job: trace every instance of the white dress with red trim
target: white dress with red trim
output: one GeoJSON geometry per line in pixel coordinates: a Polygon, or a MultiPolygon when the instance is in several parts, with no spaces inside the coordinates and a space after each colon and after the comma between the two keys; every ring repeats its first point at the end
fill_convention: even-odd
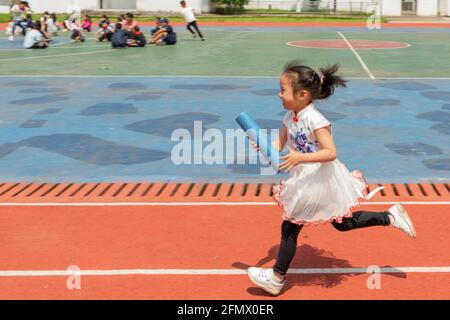
{"type": "MultiPolygon", "coordinates": [[[[375,189],[368,196],[366,193],[367,185],[360,171],[349,172],[345,165],[337,159],[331,162],[321,163],[302,163],[293,168],[290,177],[273,188],[274,199],[283,208],[283,219],[302,225],[330,222],[334,220],[341,222],[344,217],[348,217],[352,215],[351,209],[359,205],[361,199],[369,199],[382,188],[375,189]]],[[[318,129],[331,126],[330,122],[315,108],[314,104],[311,104],[296,115],[293,111],[287,112],[283,119],[283,123],[288,130],[288,139],[287,144],[293,149],[302,153],[310,153],[320,151],[321,147],[314,133],[318,129]]]]}

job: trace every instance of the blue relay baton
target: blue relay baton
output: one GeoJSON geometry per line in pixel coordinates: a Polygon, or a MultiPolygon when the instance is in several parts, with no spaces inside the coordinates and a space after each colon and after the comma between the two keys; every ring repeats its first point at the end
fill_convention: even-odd
{"type": "Polygon", "coordinates": [[[279,152],[275,149],[270,140],[267,133],[265,135],[261,129],[258,125],[246,112],[242,112],[236,119],[236,120],[239,125],[245,132],[249,138],[251,140],[255,142],[259,148],[260,151],[263,155],[270,163],[270,164],[275,171],[278,171],[279,163],[279,152]]]}

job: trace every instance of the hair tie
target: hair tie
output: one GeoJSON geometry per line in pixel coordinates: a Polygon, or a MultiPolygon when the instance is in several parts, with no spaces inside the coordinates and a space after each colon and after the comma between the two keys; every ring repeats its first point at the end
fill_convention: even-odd
{"type": "Polygon", "coordinates": [[[322,73],[318,73],[318,75],[320,79],[320,84],[322,85],[324,81],[325,77],[322,73]]]}

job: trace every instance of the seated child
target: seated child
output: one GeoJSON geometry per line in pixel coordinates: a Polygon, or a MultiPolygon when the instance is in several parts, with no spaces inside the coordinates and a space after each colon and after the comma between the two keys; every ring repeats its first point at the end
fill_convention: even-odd
{"type": "Polygon", "coordinates": [[[101,19],[100,19],[98,24],[99,28],[102,28],[103,23],[105,23],[106,22],[108,26],[110,25],[110,21],[108,16],[104,14],[104,15],[101,16],[101,19]]]}
{"type": "Polygon", "coordinates": [[[112,37],[112,48],[124,48],[128,47],[128,40],[129,34],[124,30],[123,30],[121,22],[116,24],[116,29],[113,34],[112,37]]]}
{"type": "Polygon", "coordinates": [[[76,22],[72,22],[70,26],[70,28],[72,31],[71,35],[71,39],[76,42],[85,42],[85,38],[81,30],[81,26],[76,22]]]}
{"type": "Polygon", "coordinates": [[[47,28],[47,32],[51,34],[52,35],[57,35],[57,33],[59,30],[59,28],[57,24],[57,18],[55,13],[51,13],[53,14],[50,14],[46,21],[47,28]]]}
{"type": "Polygon", "coordinates": [[[123,29],[128,32],[130,33],[133,32],[134,26],[135,28],[138,24],[139,23],[135,20],[134,19],[134,15],[131,13],[127,13],[125,18],[123,21],[123,29]]]}
{"type": "Polygon", "coordinates": [[[89,15],[85,15],[81,26],[84,31],[91,32],[92,25],[92,21],[89,15]]]}
{"type": "Polygon", "coordinates": [[[27,49],[42,49],[46,48],[50,45],[49,44],[44,37],[41,29],[42,29],[41,23],[38,20],[37,22],[31,24],[31,30],[28,31],[25,37],[23,46],[27,49]]]}
{"type": "Polygon", "coordinates": [[[151,29],[151,36],[153,36],[156,32],[160,30],[161,26],[161,17],[156,17],[155,22],[155,28],[151,29]]]}
{"type": "Polygon", "coordinates": [[[45,11],[41,17],[40,18],[41,25],[44,26],[46,21],[50,15],[48,11],[45,11]]]}
{"type": "Polygon", "coordinates": [[[112,27],[105,21],[104,21],[101,26],[101,27],[96,33],[96,37],[97,41],[102,42],[106,40],[110,42],[114,31],[112,27]]]}
{"type": "Polygon", "coordinates": [[[154,34],[150,43],[152,44],[159,45],[175,45],[177,41],[176,34],[173,29],[173,27],[169,25],[169,21],[167,18],[163,18],[162,20],[161,18],[161,29],[154,34]]]}
{"type": "Polygon", "coordinates": [[[135,26],[132,33],[131,32],[130,38],[128,41],[128,46],[131,47],[145,47],[146,45],[146,41],[145,37],[141,31],[140,30],[139,26],[135,26]]]}

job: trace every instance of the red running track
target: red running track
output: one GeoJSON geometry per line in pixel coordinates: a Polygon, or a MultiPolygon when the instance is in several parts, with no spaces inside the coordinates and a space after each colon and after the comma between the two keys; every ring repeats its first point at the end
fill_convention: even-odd
{"type": "MultiPolygon", "coordinates": [[[[50,206],[2,207],[0,219],[1,270],[66,270],[69,265],[78,265],[83,270],[140,269],[216,269],[241,270],[254,265],[272,266],[279,240],[280,210],[274,206],[193,206],[90,206],[60,207],[50,206]]],[[[379,227],[340,233],[328,225],[304,228],[299,238],[299,249],[292,268],[365,268],[371,265],[399,267],[437,267],[450,266],[450,245],[448,239],[450,229],[448,205],[405,205],[416,226],[417,238],[413,240],[392,227],[379,227]]],[[[250,283],[245,274],[232,275],[135,275],[113,276],[81,276],[81,290],[68,290],[66,286],[67,276],[0,277],[0,299],[274,299],[250,283]]],[[[287,287],[277,299],[450,299],[450,273],[429,272],[385,274],[381,275],[381,289],[369,290],[366,284],[368,274],[331,274],[289,275],[287,287]]],[[[371,205],[363,206],[364,210],[385,210],[388,206],[371,205]]]]}

